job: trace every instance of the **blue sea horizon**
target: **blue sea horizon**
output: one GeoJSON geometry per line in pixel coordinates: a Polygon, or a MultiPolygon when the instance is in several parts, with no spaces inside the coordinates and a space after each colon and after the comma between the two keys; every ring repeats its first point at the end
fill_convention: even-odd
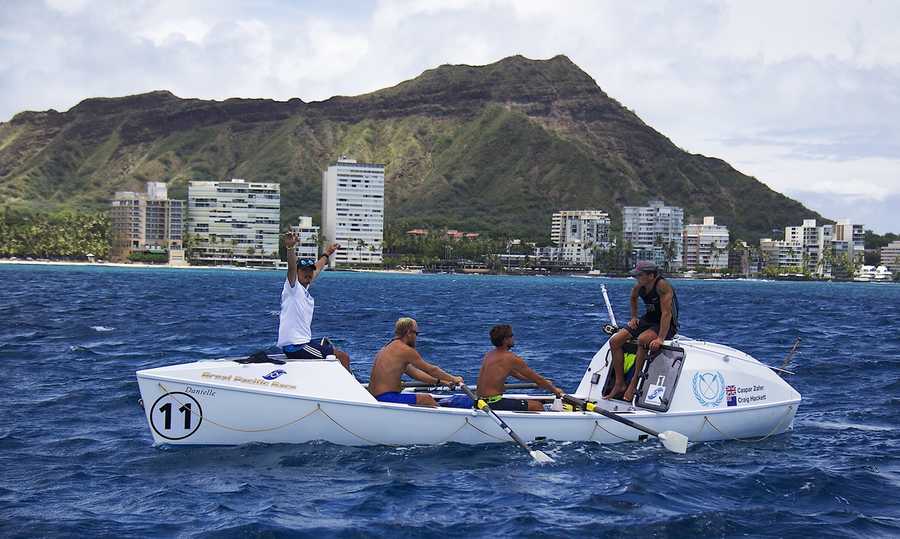
{"type": "MultiPolygon", "coordinates": [[[[791,432],[758,442],[732,441],[692,444],[685,455],[670,454],[657,443],[596,444],[547,442],[538,446],[558,462],[536,467],[515,444],[347,447],[324,443],[222,447],[154,447],[139,401],[135,370],[217,357],[246,355],[275,344],[283,273],[271,271],[181,270],[64,266],[0,265],[0,362],[0,533],[3,537],[68,536],[332,537],[455,536],[480,537],[731,537],[893,537],[900,533],[900,286],[883,284],[673,280],[681,303],[681,334],[735,347],[778,367],[797,336],[803,339],[788,380],[804,397],[791,432]]],[[[325,272],[310,290],[317,300],[313,334],[328,335],[351,356],[356,374],[367,381],[373,356],[390,339],[397,316],[413,316],[423,332],[417,345],[425,358],[474,383],[492,324],[513,324],[519,355],[565,390],[574,390],[593,354],[607,339],[600,329],[607,319],[599,284],[606,284],[620,320],[628,316],[629,279],[384,274],[325,272]]]]}

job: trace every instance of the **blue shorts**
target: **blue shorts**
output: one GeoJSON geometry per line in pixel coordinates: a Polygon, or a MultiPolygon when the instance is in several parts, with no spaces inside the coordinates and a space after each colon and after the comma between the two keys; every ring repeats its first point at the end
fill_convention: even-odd
{"type": "Polygon", "coordinates": [[[405,404],[412,405],[416,404],[416,395],[411,393],[391,392],[385,392],[375,397],[377,401],[383,402],[405,404]]]}
{"type": "Polygon", "coordinates": [[[327,337],[320,340],[313,340],[308,343],[296,345],[294,344],[286,346],[282,349],[288,359],[323,359],[329,355],[334,355],[334,347],[327,337]]]}

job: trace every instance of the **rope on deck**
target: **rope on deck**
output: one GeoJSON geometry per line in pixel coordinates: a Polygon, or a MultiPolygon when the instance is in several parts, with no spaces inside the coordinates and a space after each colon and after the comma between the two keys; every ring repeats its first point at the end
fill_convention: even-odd
{"type": "MultiPolygon", "coordinates": [[[[201,419],[226,430],[248,433],[268,432],[284,428],[297,423],[320,411],[327,418],[337,426],[346,432],[359,439],[372,445],[384,445],[398,447],[410,444],[393,444],[382,442],[377,442],[359,434],[346,427],[336,420],[321,407],[321,403],[316,403],[315,408],[298,418],[277,426],[261,428],[251,429],[230,426],[220,422],[215,421],[205,416],[198,410],[195,412],[201,419]]],[[[465,417],[463,423],[436,445],[442,444],[449,441],[464,428],[468,425],[485,435],[500,441],[505,441],[505,438],[495,436],[482,430],[470,422],[468,417],[465,417]]],[[[158,386],[163,392],[163,394],[167,394],[180,405],[185,405],[162,384],[158,382],[158,386]]]]}
{"type": "MultiPolygon", "coordinates": [[[[224,429],[237,432],[253,433],[258,432],[266,432],[280,429],[291,425],[297,423],[310,416],[321,409],[317,403],[316,408],[298,418],[278,426],[255,429],[248,429],[229,426],[206,417],[198,410],[191,413],[196,413],[201,419],[207,421],[212,424],[224,429]]],[[[179,404],[185,405],[164,386],[158,382],[159,387],[174,400],[179,404]]]]}

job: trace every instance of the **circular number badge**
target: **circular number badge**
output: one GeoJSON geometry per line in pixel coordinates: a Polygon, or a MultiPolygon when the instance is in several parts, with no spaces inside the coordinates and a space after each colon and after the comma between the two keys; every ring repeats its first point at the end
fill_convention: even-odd
{"type": "Polygon", "coordinates": [[[161,396],[154,402],[150,416],[151,426],[156,433],[162,437],[171,440],[179,440],[189,437],[198,429],[202,421],[202,410],[198,401],[190,395],[182,392],[170,392],[161,396]]]}

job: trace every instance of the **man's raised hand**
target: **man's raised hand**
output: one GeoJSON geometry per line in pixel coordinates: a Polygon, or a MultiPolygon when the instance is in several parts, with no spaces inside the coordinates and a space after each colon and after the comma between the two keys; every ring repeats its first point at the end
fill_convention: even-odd
{"type": "Polygon", "coordinates": [[[287,249],[291,249],[296,245],[299,240],[297,233],[293,231],[290,231],[285,233],[283,237],[284,244],[287,249]]]}

